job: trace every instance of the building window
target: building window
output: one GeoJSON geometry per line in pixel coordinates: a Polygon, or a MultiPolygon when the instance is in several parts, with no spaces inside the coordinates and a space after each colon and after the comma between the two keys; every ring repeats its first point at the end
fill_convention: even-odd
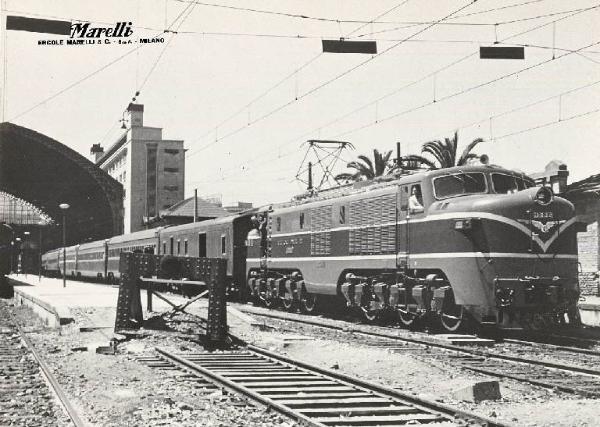
{"type": "Polygon", "coordinates": [[[179,168],[173,167],[165,167],[164,170],[164,172],[179,172],[179,168]]]}
{"type": "Polygon", "coordinates": [[[168,154],[173,154],[171,155],[179,154],[179,150],[177,149],[164,149],[164,152],[168,154]]]}
{"type": "Polygon", "coordinates": [[[222,255],[226,255],[226,236],[222,235],[224,236],[221,236],[221,251],[222,255]]]}
{"type": "Polygon", "coordinates": [[[179,189],[178,185],[165,185],[164,188],[165,190],[172,191],[177,191],[179,189]]]}

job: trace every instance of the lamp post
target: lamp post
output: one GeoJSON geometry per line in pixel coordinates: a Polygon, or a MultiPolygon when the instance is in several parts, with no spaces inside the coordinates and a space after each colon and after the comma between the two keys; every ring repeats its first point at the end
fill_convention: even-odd
{"type": "Polygon", "coordinates": [[[26,240],[31,233],[28,231],[24,231],[23,243],[22,254],[22,268],[25,275],[26,278],[27,276],[27,247],[26,240]]]}
{"type": "Polygon", "coordinates": [[[38,268],[38,281],[41,282],[42,261],[42,227],[44,224],[44,222],[40,220],[38,223],[39,227],[39,241],[38,268]]]}
{"type": "Polygon", "coordinates": [[[66,203],[62,203],[58,206],[62,211],[63,227],[63,286],[65,289],[66,285],[66,212],[68,208],[69,210],[70,205],[66,203]]]}
{"type": "Polygon", "coordinates": [[[20,274],[21,272],[21,257],[22,239],[19,237],[18,236],[15,240],[15,245],[17,248],[17,274],[20,274]]]}

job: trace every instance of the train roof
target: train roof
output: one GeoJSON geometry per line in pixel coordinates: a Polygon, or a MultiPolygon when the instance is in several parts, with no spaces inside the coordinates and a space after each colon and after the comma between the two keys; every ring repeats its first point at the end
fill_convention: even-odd
{"type": "Polygon", "coordinates": [[[155,237],[156,233],[161,229],[155,228],[153,229],[143,230],[128,234],[120,235],[112,237],[108,241],[109,244],[113,244],[127,242],[134,240],[147,239],[155,237]]]}
{"type": "Polygon", "coordinates": [[[222,217],[213,219],[189,223],[173,226],[168,227],[161,230],[161,232],[167,233],[171,232],[175,232],[184,231],[197,228],[201,229],[207,227],[223,224],[227,224],[233,222],[235,219],[246,215],[235,214],[222,217]]]}
{"type": "Polygon", "coordinates": [[[94,249],[92,248],[104,247],[105,241],[106,240],[98,240],[96,241],[88,242],[80,244],[79,246],[79,250],[94,249]]]}
{"type": "Polygon", "coordinates": [[[473,165],[457,166],[449,168],[430,170],[405,171],[401,174],[390,175],[379,177],[373,180],[363,181],[342,185],[323,190],[319,192],[309,192],[296,196],[293,200],[259,208],[258,211],[263,211],[272,208],[278,209],[290,207],[352,195],[373,191],[400,184],[406,184],[420,182],[424,180],[461,172],[500,172],[532,180],[532,179],[522,172],[508,169],[495,165],[482,165],[473,165]]]}

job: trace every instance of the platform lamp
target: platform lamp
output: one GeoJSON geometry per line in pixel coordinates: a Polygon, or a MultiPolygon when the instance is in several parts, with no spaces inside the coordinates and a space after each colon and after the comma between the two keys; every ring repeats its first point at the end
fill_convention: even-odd
{"type": "Polygon", "coordinates": [[[27,276],[27,252],[26,239],[32,234],[28,231],[24,231],[23,235],[23,241],[21,253],[21,261],[22,269],[25,275],[26,278],[27,276]]]}
{"type": "Polygon", "coordinates": [[[66,203],[62,203],[58,206],[62,211],[63,227],[63,286],[65,289],[66,285],[66,212],[70,207],[70,205],[66,203]]]}

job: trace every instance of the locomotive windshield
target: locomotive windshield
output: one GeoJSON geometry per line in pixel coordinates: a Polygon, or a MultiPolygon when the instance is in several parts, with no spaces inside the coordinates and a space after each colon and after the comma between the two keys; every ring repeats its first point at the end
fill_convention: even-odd
{"type": "Polygon", "coordinates": [[[441,199],[469,194],[486,193],[486,181],[483,173],[459,173],[440,177],[434,179],[434,188],[436,198],[441,199]]]}
{"type": "Polygon", "coordinates": [[[495,192],[501,194],[506,194],[513,193],[517,191],[521,191],[534,185],[530,182],[522,177],[504,174],[492,173],[491,175],[493,187],[495,192]]]}

